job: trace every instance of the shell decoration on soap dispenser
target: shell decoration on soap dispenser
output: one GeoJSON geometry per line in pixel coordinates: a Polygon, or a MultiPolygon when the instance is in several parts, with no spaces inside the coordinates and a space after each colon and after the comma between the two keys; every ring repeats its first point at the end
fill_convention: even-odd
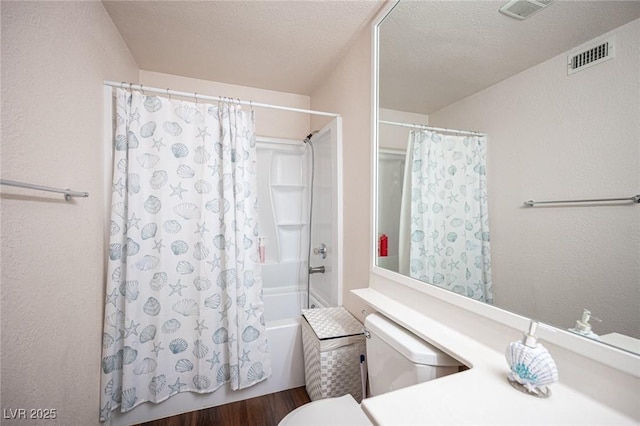
{"type": "Polygon", "coordinates": [[[506,350],[506,359],[511,371],[507,376],[512,386],[522,391],[541,397],[548,397],[551,393],[547,386],[558,381],[558,372],[557,367],[549,352],[542,344],[538,343],[535,334],[538,323],[531,320],[529,332],[524,334],[522,341],[518,341],[510,343],[506,350]]]}

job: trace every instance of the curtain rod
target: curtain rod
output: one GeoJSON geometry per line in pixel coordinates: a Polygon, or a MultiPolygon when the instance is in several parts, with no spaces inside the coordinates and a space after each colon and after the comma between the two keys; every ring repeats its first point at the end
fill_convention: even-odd
{"type": "Polygon", "coordinates": [[[136,84],[123,82],[108,81],[104,80],[104,85],[114,87],[118,87],[123,89],[136,90],[155,93],[192,98],[196,100],[203,100],[229,102],[236,103],[252,107],[259,107],[273,109],[317,115],[336,117],[340,117],[340,114],[281,106],[240,100],[227,97],[223,97],[203,95],[198,93],[184,92],[167,89],[163,89],[146,86],[140,84],[136,84]]]}
{"type": "Polygon", "coordinates": [[[89,197],[89,192],[83,192],[73,191],[69,189],[64,189],[54,188],[46,186],[38,185],[15,181],[6,179],[1,179],[0,184],[3,185],[18,187],[37,190],[49,192],[62,193],[66,201],[70,201],[72,197],[89,197]]]}
{"type": "Polygon", "coordinates": [[[379,123],[403,127],[428,130],[444,132],[449,133],[454,133],[463,135],[480,136],[485,136],[487,134],[473,131],[467,131],[451,129],[434,127],[424,125],[414,124],[410,124],[398,122],[382,120],[379,120],[379,123]]]}

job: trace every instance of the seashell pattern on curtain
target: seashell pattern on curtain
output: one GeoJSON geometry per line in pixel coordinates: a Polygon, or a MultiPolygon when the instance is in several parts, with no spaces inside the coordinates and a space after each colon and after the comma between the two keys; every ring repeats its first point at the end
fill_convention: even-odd
{"type": "Polygon", "coordinates": [[[116,89],[116,122],[112,201],[103,341],[100,420],[106,422],[115,408],[125,413],[145,401],[158,403],[180,392],[209,393],[228,383],[233,390],[248,387],[269,377],[271,372],[263,312],[262,279],[258,253],[257,192],[257,164],[254,117],[237,106],[222,103],[215,105],[174,100],[116,89]]]}
{"type": "Polygon", "coordinates": [[[401,271],[415,278],[483,302],[493,303],[489,224],[487,201],[486,168],[486,137],[446,135],[428,131],[410,131],[405,176],[405,185],[409,184],[403,195],[403,208],[408,207],[404,197],[410,197],[410,223],[405,222],[401,232],[408,241],[409,247],[408,259],[401,259],[401,271]]]}

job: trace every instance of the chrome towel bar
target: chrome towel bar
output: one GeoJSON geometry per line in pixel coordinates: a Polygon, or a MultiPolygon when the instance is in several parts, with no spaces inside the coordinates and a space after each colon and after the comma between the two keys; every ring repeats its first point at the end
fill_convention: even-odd
{"type": "Polygon", "coordinates": [[[24,188],[57,193],[63,193],[66,201],[70,201],[72,197],[89,197],[89,192],[83,192],[73,191],[69,189],[62,189],[45,186],[26,183],[5,179],[1,179],[0,182],[1,185],[5,185],[24,188]]]}
{"type": "Polygon", "coordinates": [[[606,202],[623,201],[627,201],[635,203],[640,203],[640,194],[639,194],[632,197],[622,198],[591,199],[573,200],[566,200],[544,201],[535,201],[531,200],[523,202],[526,207],[532,207],[538,204],[544,204],[567,203],[587,203],[606,202]]]}

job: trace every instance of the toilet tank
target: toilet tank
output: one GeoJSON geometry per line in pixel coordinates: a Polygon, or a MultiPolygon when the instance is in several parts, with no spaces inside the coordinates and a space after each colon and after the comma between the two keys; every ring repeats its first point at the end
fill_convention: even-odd
{"type": "Polygon", "coordinates": [[[458,372],[461,363],[402,327],[383,316],[379,314],[371,314],[365,318],[365,327],[371,336],[366,340],[366,347],[370,392],[371,397],[398,389],[458,372]]]}

